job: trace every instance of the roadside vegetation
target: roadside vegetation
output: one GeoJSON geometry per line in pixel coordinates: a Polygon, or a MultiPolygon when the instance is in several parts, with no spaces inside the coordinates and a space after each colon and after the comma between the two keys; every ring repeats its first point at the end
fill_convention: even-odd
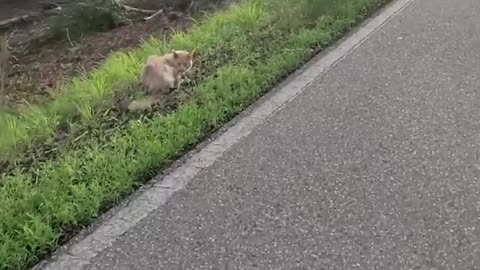
{"type": "Polygon", "coordinates": [[[169,40],[149,39],[139,48],[126,52],[114,53],[98,68],[65,84],[63,90],[55,94],[48,103],[30,105],[18,112],[4,108],[0,116],[0,269],[24,269],[34,264],[120,199],[130,193],[173,160],[254,101],[277,82],[336,39],[388,0],[245,0],[206,18],[186,32],[175,32],[169,40]],[[124,103],[142,94],[137,81],[142,64],[148,55],[179,49],[191,50],[195,48],[197,55],[195,66],[189,80],[181,89],[167,97],[161,106],[142,114],[126,113],[124,103]]]}

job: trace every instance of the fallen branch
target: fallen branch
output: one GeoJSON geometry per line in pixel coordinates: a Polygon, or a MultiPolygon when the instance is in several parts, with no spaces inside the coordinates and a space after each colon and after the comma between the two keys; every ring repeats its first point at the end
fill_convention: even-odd
{"type": "Polygon", "coordinates": [[[123,6],[121,7],[127,11],[131,11],[147,14],[154,14],[158,11],[156,10],[149,10],[137,8],[126,5],[122,5],[123,6]]]}
{"type": "Polygon", "coordinates": [[[155,12],[155,13],[150,16],[144,18],[144,21],[146,21],[150,20],[159,15],[163,13],[164,11],[165,10],[161,9],[155,12]]]}
{"type": "Polygon", "coordinates": [[[61,7],[57,6],[56,8],[49,9],[42,12],[33,12],[33,13],[15,17],[1,21],[0,22],[0,29],[7,29],[11,28],[15,25],[22,23],[33,21],[44,16],[59,15],[61,11],[61,7]]]}
{"type": "Polygon", "coordinates": [[[14,25],[19,23],[28,21],[39,16],[40,15],[36,13],[34,14],[29,14],[15,17],[1,21],[0,22],[0,29],[3,29],[12,27],[14,25]]]}

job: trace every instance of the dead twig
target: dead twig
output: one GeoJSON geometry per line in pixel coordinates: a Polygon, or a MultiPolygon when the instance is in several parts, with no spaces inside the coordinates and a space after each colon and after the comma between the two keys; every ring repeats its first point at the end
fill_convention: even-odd
{"type": "Polygon", "coordinates": [[[15,17],[1,21],[0,22],[0,29],[6,29],[10,28],[15,25],[23,22],[27,22],[33,20],[33,19],[38,17],[40,15],[37,13],[33,13],[35,14],[29,14],[15,17]]]}
{"type": "Polygon", "coordinates": [[[144,21],[148,21],[159,15],[163,14],[164,10],[162,9],[160,9],[150,16],[144,18],[144,21]]]}
{"type": "Polygon", "coordinates": [[[121,7],[127,11],[131,11],[145,14],[152,15],[150,14],[154,14],[158,11],[156,10],[149,10],[137,8],[126,5],[121,5],[121,7]]]}

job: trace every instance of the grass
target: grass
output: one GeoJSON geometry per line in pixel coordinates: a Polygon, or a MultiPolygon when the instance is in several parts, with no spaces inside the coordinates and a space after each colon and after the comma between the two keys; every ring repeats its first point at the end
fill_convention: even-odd
{"type": "Polygon", "coordinates": [[[250,104],[282,78],[301,65],[317,51],[327,46],[387,0],[250,0],[209,17],[186,33],[176,33],[169,41],[149,40],[141,48],[125,53],[116,53],[110,56],[105,64],[87,76],[72,80],[47,106],[33,105],[19,114],[4,112],[0,114],[0,160],[3,164],[0,185],[0,269],[24,269],[48,254],[81,227],[88,224],[104,210],[131,192],[156,172],[250,104]],[[196,49],[198,56],[192,80],[169,107],[142,115],[123,113],[115,103],[116,95],[135,85],[143,61],[149,54],[169,51],[173,48],[196,49]]]}

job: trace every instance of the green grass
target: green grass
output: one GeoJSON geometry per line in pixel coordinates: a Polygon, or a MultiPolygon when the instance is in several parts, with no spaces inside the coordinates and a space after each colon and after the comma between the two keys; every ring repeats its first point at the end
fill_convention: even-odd
{"type": "Polygon", "coordinates": [[[245,2],[209,17],[186,33],[176,33],[169,41],[149,40],[139,49],[126,53],[115,53],[98,69],[84,78],[75,79],[47,106],[33,106],[21,114],[0,114],[0,161],[9,162],[0,181],[0,269],[24,269],[49,253],[62,241],[83,226],[89,224],[97,215],[133,190],[176,157],[200,141],[203,137],[239,112],[254,101],[283,77],[302,64],[318,50],[332,43],[342,34],[387,0],[260,0],[245,2]],[[124,114],[117,110],[114,101],[117,92],[135,84],[143,61],[149,54],[169,51],[173,48],[190,49],[196,48],[198,55],[192,80],[172,108],[143,115],[124,114]],[[58,140],[59,129],[68,134],[66,139],[58,140]]]}

